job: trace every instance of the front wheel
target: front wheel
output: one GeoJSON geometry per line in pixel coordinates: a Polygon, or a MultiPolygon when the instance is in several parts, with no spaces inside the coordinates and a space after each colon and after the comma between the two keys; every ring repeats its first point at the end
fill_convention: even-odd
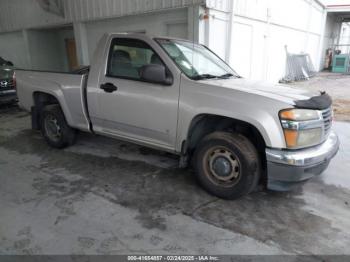
{"type": "Polygon", "coordinates": [[[240,134],[234,134],[223,132],[215,132],[205,137],[196,149],[194,157],[194,163],[196,171],[196,177],[200,184],[210,193],[218,197],[226,199],[236,199],[253,191],[256,187],[258,183],[261,171],[260,159],[257,151],[253,144],[244,136],[240,134]]]}
{"type": "Polygon", "coordinates": [[[74,144],[76,136],[76,131],[70,127],[68,125],[66,121],[63,113],[59,105],[47,105],[43,110],[41,116],[41,130],[42,134],[49,145],[55,148],[61,149],[69,146],[74,144]]]}

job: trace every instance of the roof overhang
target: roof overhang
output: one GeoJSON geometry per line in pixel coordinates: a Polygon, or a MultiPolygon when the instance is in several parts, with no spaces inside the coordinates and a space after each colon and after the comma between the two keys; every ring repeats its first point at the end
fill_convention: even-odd
{"type": "Polygon", "coordinates": [[[327,5],[326,8],[327,12],[332,13],[349,13],[350,15],[350,4],[340,4],[336,5],[327,5]]]}

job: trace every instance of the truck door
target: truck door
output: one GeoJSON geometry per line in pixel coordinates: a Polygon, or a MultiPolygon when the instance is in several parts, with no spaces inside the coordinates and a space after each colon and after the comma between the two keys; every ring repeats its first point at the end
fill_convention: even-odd
{"type": "Polygon", "coordinates": [[[177,123],[179,92],[179,79],[174,79],[173,85],[164,85],[151,83],[142,81],[139,74],[141,66],[151,64],[158,64],[165,65],[160,57],[147,43],[141,40],[128,38],[114,38],[111,43],[107,65],[106,75],[100,75],[99,86],[100,84],[99,99],[100,114],[103,121],[103,132],[136,141],[143,142],[171,150],[175,149],[177,123]]]}

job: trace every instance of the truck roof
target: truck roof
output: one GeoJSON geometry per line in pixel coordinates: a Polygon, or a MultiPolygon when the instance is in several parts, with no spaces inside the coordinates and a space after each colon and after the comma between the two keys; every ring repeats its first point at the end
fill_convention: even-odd
{"type": "Polygon", "coordinates": [[[153,39],[158,38],[163,39],[174,40],[178,40],[185,41],[193,43],[195,41],[193,41],[186,39],[179,38],[166,36],[157,36],[144,33],[136,33],[120,32],[116,32],[114,33],[106,33],[105,35],[109,36],[107,37],[119,36],[123,36],[139,38],[144,38],[153,39]]]}

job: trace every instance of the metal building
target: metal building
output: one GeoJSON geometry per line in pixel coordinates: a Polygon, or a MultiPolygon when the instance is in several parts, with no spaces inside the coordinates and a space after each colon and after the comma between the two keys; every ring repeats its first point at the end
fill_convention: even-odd
{"type": "Polygon", "coordinates": [[[0,5],[0,56],[12,61],[18,67],[45,70],[69,70],[89,63],[99,38],[106,32],[137,32],[155,35],[171,36],[190,39],[207,45],[233,66],[239,74],[247,78],[277,81],[283,76],[286,62],[285,46],[291,53],[309,53],[316,69],[322,70],[325,51],[330,44],[330,37],[335,37],[339,22],[328,10],[324,4],[317,0],[122,0],[1,0],[0,5]]]}

